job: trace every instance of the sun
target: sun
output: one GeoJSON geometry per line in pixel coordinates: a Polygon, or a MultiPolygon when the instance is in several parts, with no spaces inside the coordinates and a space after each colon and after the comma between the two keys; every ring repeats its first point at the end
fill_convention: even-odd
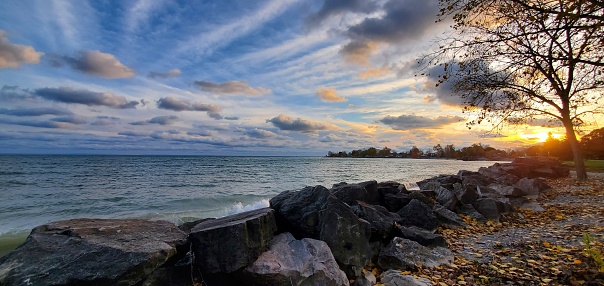
{"type": "Polygon", "coordinates": [[[534,143],[541,143],[546,141],[550,135],[551,133],[552,138],[556,139],[560,139],[563,135],[544,131],[538,131],[536,132],[530,132],[519,134],[519,138],[520,137],[525,140],[534,143]]]}

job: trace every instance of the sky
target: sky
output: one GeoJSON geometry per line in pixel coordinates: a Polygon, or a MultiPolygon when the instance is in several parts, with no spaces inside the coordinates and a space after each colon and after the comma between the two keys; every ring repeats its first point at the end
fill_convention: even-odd
{"type": "Polygon", "coordinates": [[[518,127],[496,135],[487,133],[491,126],[466,127],[467,115],[461,112],[460,102],[435,86],[435,78],[417,76],[416,61],[423,53],[434,49],[434,39],[449,28],[448,21],[435,22],[438,11],[437,1],[413,0],[266,0],[262,1],[124,0],[2,0],[0,4],[0,153],[51,154],[135,154],[238,155],[324,155],[331,151],[387,147],[400,152],[415,146],[426,149],[437,144],[462,147],[480,143],[503,149],[513,148],[542,141],[549,131],[561,133],[560,129],[547,129],[536,126],[518,127]]]}

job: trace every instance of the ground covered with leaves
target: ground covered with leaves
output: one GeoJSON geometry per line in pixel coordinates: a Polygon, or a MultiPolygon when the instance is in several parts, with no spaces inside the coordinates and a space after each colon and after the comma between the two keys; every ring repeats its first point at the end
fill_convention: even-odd
{"type": "Polygon", "coordinates": [[[435,285],[604,285],[604,243],[604,173],[590,173],[590,179],[586,182],[580,182],[572,177],[548,181],[552,189],[542,194],[538,201],[546,211],[536,212],[525,210],[498,223],[480,223],[464,216],[469,226],[463,229],[438,229],[446,239],[455,256],[455,262],[451,266],[417,270],[403,273],[429,279],[435,285]]]}

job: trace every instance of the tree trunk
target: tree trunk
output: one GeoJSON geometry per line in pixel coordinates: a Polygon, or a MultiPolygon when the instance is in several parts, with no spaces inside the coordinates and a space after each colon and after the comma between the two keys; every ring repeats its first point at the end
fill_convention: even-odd
{"type": "Polygon", "coordinates": [[[581,149],[575,133],[574,128],[572,122],[570,118],[564,118],[563,122],[566,132],[567,139],[569,143],[573,153],[573,157],[576,171],[577,179],[581,181],[587,180],[587,174],[585,166],[581,149]]]}

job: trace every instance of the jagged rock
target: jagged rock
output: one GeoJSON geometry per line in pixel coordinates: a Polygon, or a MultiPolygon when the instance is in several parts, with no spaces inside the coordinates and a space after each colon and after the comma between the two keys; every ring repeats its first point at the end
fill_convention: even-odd
{"type": "Polygon", "coordinates": [[[133,285],[141,282],[155,270],[161,266],[184,255],[188,249],[186,234],[179,230],[176,225],[165,221],[151,221],[135,219],[75,219],[50,223],[34,228],[24,243],[12,253],[0,258],[0,285],[133,285]]]}
{"type": "Polygon", "coordinates": [[[359,185],[355,184],[350,184],[346,185],[342,185],[331,189],[331,194],[345,203],[349,205],[353,205],[359,200],[363,201],[367,196],[367,192],[365,188],[359,185]]]}
{"type": "Polygon", "coordinates": [[[475,204],[473,205],[477,211],[481,214],[486,218],[490,220],[499,221],[501,214],[505,212],[505,207],[503,203],[497,200],[490,198],[483,198],[478,200],[477,200],[475,204]]]}
{"type": "Polygon", "coordinates": [[[414,199],[399,211],[398,214],[401,217],[400,224],[406,226],[415,226],[430,230],[435,230],[438,226],[438,222],[436,217],[433,213],[432,208],[428,205],[416,199],[414,199]]]}
{"type": "Polygon", "coordinates": [[[428,230],[414,226],[407,227],[402,226],[395,228],[394,234],[395,236],[411,240],[419,243],[424,246],[435,246],[448,247],[448,245],[444,238],[440,235],[428,230]]]}
{"type": "Polygon", "coordinates": [[[454,193],[458,200],[461,204],[472,204],[481,197],[480,189],[478,186],[474,185],[468,185],[456,183],[455,185],[454,183],[454,193]]]}
{"type": "Polygon", "coordinates": [[[333,197],[329,197],[324,207],[319,211],[320,223],[320,230],[318,239],[326,242],[333,254],[341,269],[345,271],[348,277],[355,277],[359,276],[363,267],[370,261],[371,255],[371,248],[369,242],[371,234],[371,229],[370,224],[366,221],[357,217],[349,206],[333,197]]]}
{"type": "Polygon", "coordinates": [[[347,185],[349,184],[346,182],[339,182],[341,183],[337,183],[332,185],[332,189],[335,188],[347,185]]]}
{"type": "Polygon", "coordinates": [[[450,210],[454,210],[459,202],[459,201],[453,192],[443,187],[439,187],[439,188],[435,190],[436,196],[436,201],[443,206],[450,210]]]}
{"type": "Polygon", "coordinates": [[[430,268],[442,265],[450,265],[453,261],[454,258],[452,253],[449,249],[442,247],[431,248],[423,246],[417,242],[399,237],[395,237],[381,252],[378,259],[378,265],[384,269],[392,269],[409,270],[414,269],[417,267],[428,267],[430,268]]]}
{"type": "Polygon", "coordinates": [[[367,203],[375,205],[378,205],[382,203],[382,199],[380,194],[378,191],[378,185],[377,181],[373,180],[374,181],[368,181],[359,183],[358,185],[366,189],[366,197],[362,200],[367,203]]]}
{"type": "Polygon", "coordinates": [[[271,207],[275,208],[277,220],[281,226],[280,230],[290,232],[299,238],[307,237],[321,240],[327,243],[340,267],[351,277],[356,277],[364,266],[368,263],[371,253],[369,242],[371,231],[370,225],[367,221],[360,219],[355,215],[350,206],[330,194],[329,190],[321,186],[305,188],[299,191],[287,191],[282,193],[270,200],[271,207]]]}
{"type": "Polygon", "coordinates": [[[537,179],[522,178],[513,186],[523,191],[525,196],[531,197],[533,198],[537,198],[541,192],[551,188],[544,180],[536,178],[537,179]]]}
{"type": "Polygon", "coordinates": [[[497,163],[493,165],[488,167],[482,167],[478,169],[479,174],[492,179],[502,184],[507,185],[512,185],[520,179],[509,172],[512,168],[507,164],[503,164],[497,163]]]}
{"type": "Polygon", "coordinates": [[[536,212],[542,212],[546,210],[537,202],[524,197],[517,197],[519,198],[514,198],[510,199],[510,204],[511,202],[512,206],[518,209],[525,209],[530,210],[536,212]]]}
{"type": "Polygon", "coordinates": [[[522,177],[535,178],[539,177],[550,178],[556,178],[567,177],[569,174],[569,168],[561,164],[559,160],[553,158],[539,157],[526,157],[522,158],[515,158],[511,164],[515,168],[509,171],[522,179],[522,177]]]}
{"type": "Polygon", "coordinates": [[[205,219],[201,219],[189,222],[185,222],[179,225],[178,228],[182,231],[188,234],[191,230],[193,228],[198,224],[206,221],[216,219],[214,218],[203,218],[205,219]]]}
{"type": "Polygon", "coordinates": [[[421,189],[430,189],[435,190],[439,187],[443,187],[448,189],[451,190],[453,189],[453,184],[457,183],[461,183],[461,181],[458,176],[448,175],[440,175],[435,177],[417,182],[417,184],[420,188],[421,189]]]}
{"type": "Polygon", "coordinates": [[[362,202],[358,202],[358,204],[352,207],[353,212],[360,218],[365,220],[370,223],[371,231],[371,240],[380,240],[384,239],[389,235],[393,228],[395,223],[396,222],[401,220],[401,218],[398,214],[390,212],[382,206],[376,205],[370,205],[362,202]]]}
{"type": "Polygon", "coordinates": [[[270,200],[270,205],[275,211],[275,215],[278,227],[281,232],[289,232],[298,238],[302,238],[307,237],[315,239],[319,237],[319,211],[323,209],[330,195],[329,190],[322,186],[316,186],[314,187],[307,187],[298,191],[284,191],[270,200]]]}
{"type": "Polygon", "coordinates": [[[409,193],[409,196],[411,199],[415,199],[420,201],[430,206],[433,206],[435,202],[433,198],[430,198],[423,193],[425,192],[417,191],[413,191],[409,193]]]}
{"type": "Polygon", "coordinates": [[[459,204],[456,209],[455,211],[456,213],[465,215],[477,220],[479,222],[485,222],[488,220],[480,213],[470,204],[459,204]]]}
{"type": "Polygon", "coordinates": [[[381,283],[385,286],[430,286],[433,284],[426,278],[416,278],[412,275],[404,275],[399,271],[391,269],[381,274],[381,283]]]}
{"type": "Polygon", "coordinates": [[[189,235],[194,255],[194,265],[204,273],[230,273],[245,267],[252,263],[263,252],[267,250],[277,229],[274,216],[274,210],[270,208],[264,208],[255,210],[213,220],[203,222],[195,226],[191,231],[189,235]]]}
{"type": "Polygon", "coordinates": [[[451,228],[463,228],[467,226],[465,222],[454,212],[442,206],[438,205],[434,207],[433,212],[436,216],[439,222],[439,224],[451,228]]]}
{"type": "Polygon", "coordinates": [[[296,285],[349,285],[348,280],[344,272],[340,270],[329,248],[325,242],[313,239],[305,238],[301,240],[297,240],[289,233],[283,233],[276,236],[273,240],[269,250],[261,254],[253,264],[245,268],[243,276],[245,285],[281,285],[285,286],[296,285]]]}
{"type": "MultiPolygon", "coordinates": [[[[509,197],[521,197],[527,195],[522,189],[513,186],[513,184],[511,185],[504,185],[495,183],[487,186],[489,191],[490,190],[502,196],[509,197]]],[[[484,195],[484,191],[482,188],[481,191],[484,195]]]]}
{"type": "Polygon", "coordinates": [[[399,193],[387,193],[389,194],[385,194],[384,199],[383,205],[388,211],[393,212],[397,212],[402,208],[408,204],[412,199],[409,194],[399,193]]]}
{"type": "Polygon", "coordinates": [[[358,277],[352,285],[353,286],[371,286],[376,285],[377,281],[377,279],[373,274],[372,272],[367,271],[362,274],[362,275],[358,277]]]}

